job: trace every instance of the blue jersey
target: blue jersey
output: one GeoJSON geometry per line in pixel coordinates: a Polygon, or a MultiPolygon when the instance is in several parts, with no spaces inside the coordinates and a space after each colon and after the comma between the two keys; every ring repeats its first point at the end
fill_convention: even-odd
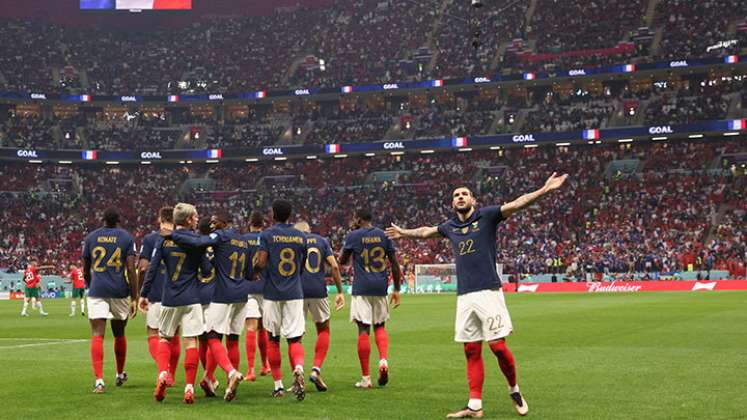
{"type": "Polygon", "coordinates": [[[438,226],[438,233],[450,240],[456,261],[457,283],[457,294],[463,294],[482,290],[497,289],[501,287],[501,282],[496,270],[496,232],[498,224],[504,220],[500,206],[489,206],[475,210],[472,216],[462,223],[456,216],[438,226]]]}
{"type": "Polygon", "coordinates": [[[374,227],[357,229],[351,232],[346,236],[343,249],[352,251],[353,259],[354,277],[352,291],[352,295],[361,296],[387,296],[389,273],[387,262],[387,254],[395,250],[393,242],[386,236],[383,230],[374,227]]]}
{"type": "Polygon", "coordinates": [[[265,299],[277,301],[303,299],[301,275],[305,263],[306,251],[306,239],[304,234],[289,224],[276,224],[260,234],[260,250],[268,252],[267,279],[263,293],[265,299]]]}
{"type": "Polygon", "coordinates": [[[199,290],[200,302],[203,306],[212,302],[216,284],[216,270],[212,263],[214,256],[212,247],[208,247],[204,255],[202,264],[203,268],[198,276],[199,284],[199,290]]]}
{"type": "MultiPolygon", "coordinates": [[[[164,280],[166,276],[166,270],[163,264],[159,264],[159,269],[157,274],[153,281],[150,291],[147,295],[144,295],[141,288],[141,296],[146,297],[150,303],[161,301],[164,287],[164,280]]],[[[144,237],[141,246],[139,255],[141,259],[146,259],[149,261],[153,254],[154,248],[160,237],[159,231],[154,231],[144,237]]]]}
{"type": "MultiPolygon", "coordinates": [[[[150,263],[143,286],[143,292],[147,294],[152,286],[154,279],[157,274],[159,263],[162,262],[166,268],[167,275],[163,292],[162,301],[162,306],[173,307],[184,306],[201,303],[199,289],[199,282],[198,275],[202,269],[205,275],[209,275],[209,268],[204,265],[207,260],[202,250],[181,247],[172,241],[161,238],[156,245],[150,263]]],[[[191,235],[196,238],[200,238],[197,234],[184,229],[185,234],[191,235]]]]}
{"type": "Polygon", "coordinates": [[[243,236],[233,229],[221,229],[207,235],[196,237],[183,231],[174,231],[171,236],[175,244],[193,249],[204,249],[208,247],[212,248],[214,254],[212,264],[216,271],[216,283],[213,295],[212,302],[221,303],[235,303],[246,302],[252,275],[252,261],[254,248],[250,248],[243,236]]]}
{"type": "MultiPolygon", "coordinates": [[[[252,251],[254,257],[252,261],[252,266],[254,266],[257,253],[259,250],[260,236],[260,232],[250,232],[244,235],[244,239],[252,251]]],[[[267,271],[266,269],[259,275],[258,280],[250,282],[248,289],[248,294],[263,294],[267,276],[267,271]]]]}
{"type": "Polygon", "coordinates": [[[127,257],[135,255],[135,245],[133,237],[123,229],[102,227],[92,232],[85,238],[83,250],[83,258],[90,261],[92,274],[89,292],[89,297],[106,298],[126,298],[131,294],[128,281],[136,281],[136,279],[126,279],[126,263],[127,257]]]}
{"type": "Polygon", "coordinates": [[[331,248],[327,239],[319,235],[313,234],[307,234],[306,246],[307,244],[307,252],[305,269],[302,275],[303,293],[304,298],[326,298],[328,295],[326,285],[325,276],[326,258],[333,255],[331,248]]]}

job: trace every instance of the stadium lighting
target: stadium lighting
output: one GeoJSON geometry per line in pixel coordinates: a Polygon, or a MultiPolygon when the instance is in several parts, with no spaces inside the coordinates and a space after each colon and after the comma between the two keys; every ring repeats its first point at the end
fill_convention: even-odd
{"type": "Polygon", "coordinates": [[[141,163],[140,161],[141,165],[149,165],[153,163],[150,161],[141,161],[141,163]]]}
{"type": "Polygon", "coordinates": [[[618,142],[621,143],[628,143],[633,142],[633,139],[631,138],[628,138],[624,139],[619,139],[618,142]]]}
{"type": "Polygon", "coordinates": [[[368,157],[374,157],[375,155],[375,153],[365,153],[365,156],[368,157]]]}
{"type": "Polygon", "coordinates": [[[275,157],[274,160],[279,161],[283,161],[287,160],[287,157],[275,157]]]}
{"type": "Polygon", "coordinates": [[[219,163],[219,160],[206,160],[206,163],[210,164],[214,164],[219,163]]]}
{"type": "Polygon", "coordinates": [[[117,165],[120,163],[117,161],[106,161],[105,164],[110,165],[117,165]]]}
{"type": "Polygon", "coordinates": [[[432,154],[436,152],[433,150],[421,150],[420,153],[423,154],[432,154]]]}
{"type": "Polygon", "coordinates": [[[737,132],[726,132],[728,133],[724,133],[723,136],[737,136],[741,133],[737,132]]]}
{"type": "Polygon", "coordinates": [[[525,147],[523,148],[528,148],[526,149],[532,148],[536,148],[539,146],[535,144],[528,144],[523,146],[525,147]]]}
{"type": "Polygon", "coordinates": [[[333,156],[335,157],[333,158],[345,158],[349,156],[346,154],[337,154],[333,156]]]}
{"type": "Polygon", "coordinates": [[[311,160],[317,159],[317,156],[315,155],[310,155],[306,157],[306,159],[311,160]]]}
{"type": "Polygon", "coordinates": [[[697,138],[702,138],[705,136],[702,134],[692,134],[688,136],[688,137],[692,139],[697,138]]]}
{"type": "Polygon", "coordinates": [[[393,156],[397,156],[404,155],[404,152],[398,151],[400,152],[391,152],[390,154],[393,156]]]}
{"type": "Polygon", "coordinates": [[[491,145],[490,150],[499,150],[502,148],[499,146],[492,146],[491,145]]]}
{"type": "Polygon", "coordinates": [[[43,162],[40,160],[29,160],[28,163],[36,164],[40,164],[43,162]]]}
{"type": "Polygon", "coordinates": [[[473,150],[474,149],[467,147],[469,148],[459,148],[458,150],[461,152],[468,152],[473,150]]]}
{"type": "Polygon", "coordinates": [[[59,164],[72,164],[72,161],[58,161],[59,164]]]}
{"type": "Polygon", "coordinates": [[[245,162],[258,162],[259,159],[255,158],[249,158],[245,159],[245,162]]]}
{"type": "Polygon", "coordinates": [[[561,147],[571,146],[569,142],[564,142],[562,143],[556,143],[556,146],[561,147]]]}
{"type": "Polygon", "coordinates": [[[663,140],[667,140],[669,138],[665,136],[661,136],[663,137],[653,137],[652,140],[657,141],[663,140]]]}

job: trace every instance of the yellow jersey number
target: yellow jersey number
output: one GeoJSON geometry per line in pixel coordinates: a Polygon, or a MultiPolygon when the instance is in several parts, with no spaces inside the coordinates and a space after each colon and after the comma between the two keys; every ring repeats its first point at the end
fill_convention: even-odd
{"type": "Polygon", "coordinates": [[[293,276],[296,272],[298,267],[296,261],[295,262],[296,255],[295,251],[291,248],[283,248],[280,252],[280,260],[278,264],[278,270],[279,274],[285,277],[293,276]]]}
{"type": "Polygon", "coordinates": [[[385,259],[386,253],[383,247],[374,247],[370,249],[365,248],[361,254],[364,260],[364,268],[366,272],[379,273],[385,271],[386,267],[386,261],[385,259]]]}
{"type": "Polygon", "coordinates": [[[94,260],[92,268],[96,272],[105,272],[109,267],[113,268],[117,273],[121,272],[123,264],[122,259],[122,252],[121,248],[116,248],[115,250],[107,260],[105,265],[101,265],[106,258],[107,254],[106,248],[99,246],[93,248],[92,255],[94,260]]]}

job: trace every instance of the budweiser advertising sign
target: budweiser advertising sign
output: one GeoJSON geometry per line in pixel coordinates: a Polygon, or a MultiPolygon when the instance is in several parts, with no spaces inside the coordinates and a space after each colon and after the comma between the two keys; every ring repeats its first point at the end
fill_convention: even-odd
{"type": "Polygon", "coordinates": [[[595,282],[563,283],[531,283],[519,284],[517,288],[516,284],[504,284],[503,288],[505,292],[531,293],[558,292],[591,293],[632,293],[654,291],[708,291],[731,290],[747,290],[747,280],[723,280],[719,281],[629,281],[595,282]]]}

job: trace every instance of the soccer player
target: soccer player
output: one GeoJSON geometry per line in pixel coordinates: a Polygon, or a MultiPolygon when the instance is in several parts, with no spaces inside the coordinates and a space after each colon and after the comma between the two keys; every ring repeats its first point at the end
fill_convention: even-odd
{"type": "Polygon", "coordinates": [[[70,272],[69,277],[70,280],[65,282],[72,283],[73,288],[72,292],[70,317],[74,317],[76,309],[76,299],[79,299],[81,315],[85,317],[85,307],[84,303],[85,287],[85,282],[82,270],[77,267],[76,265],[71,263],[69,267],[70,272]]]}
{"type": "MultiPolygon", "coordinates": [[[[214,375],[217,364],[209,349],[208,336],[207,332],[204,333],[198,337],[198,347],[200,363],[202,364],[204,373],[204,378],[200,381],[200,385],[204,392],[206,397],[215,397],[219,384],[214,375]]],[[[209,275],[202,273],[198,276],[199,282],[199,291],[200,301],[203,311],[203,317],[205,317],[214,293],[216,272],[215,267],[211,264],[214,257],[214,252],[212,247],[208,247],[203,258],[203,264],[209,264],[210,270],[209,275]]],[[[198,223],[198,232],[202,235],[208,235],[213,232],[211,217],[201,217],[198,223]]]]}
{"type": "MultiPolygon", "coordinates": [[[[166,268],[160,263],[147,296],[142,291],[145,275],[149,267],[150,259],[153,254],[154,249],[160,238],[159,231],[154,231],[144,236],[141,246],[138,265],[138,276],[142,297],[146,297],[149,303],[146,315],[146,326],[149,352],[154,361],[158,363],[159,336],[158,332],[162,298],[166,274],[166,268]]],[[[175,336],[172,340],[168,382],[170,386],[173,385],[181,351],[179,337],[175,336]]],[[[158,221],[160,229],[168,229],[173,230],[173,207],[164,207],[159,210],[159,217],[158,221]]]]}
{"type": "Polygon", "coordinates": [[[446,416],[452,418],[483,417],[482,396],[484,369],[482,354],[482,342],[487,341],[490,349],[498,359],[499,366],[507,380],[511,399],[518,414],[522,416],[528,414],[528,406],[520,391],[516,377],[515,359],[504,340],[512,331],[512,323],[504,300],[500,279],[496,270],[496,230],[499,223],[519,211],[531,205],[546,194],[561,187],[568,176],[553,173],[542,188],[501,206],[476,207],[476,200],[469,188],[461,187],[454,190],[452,196],[452,205],[456,213],[455,217],[437,226],[422,227],[415,229],[404,229],[393,224],[386,232],[391,239],[405,238],[422,239],[445,237],[451,242],[456,261],[458,295],[455,326],[455,341],[464,343],[464,350],[467,361],[467,374],[470,396],[466,408],[446,416]]]}
{"type": "Polygon", "coordinates": [[[294,375],[294,382],[290,390],[300,402],[305,398],[304,377],[304,351],[301,341],[305,330],[303,308],[303,294],[301,276],[307,252],[305,235],[288,223],[292,212],[292,204],[284,200],[276,200],[272,205],[272,214],[275,224],[260,234],[260,247],[254,267],[255,279],[265,268],[269,269],[263,293],[263,325],[270,335],[268,357],[274,381],[273,397],[283,397],[285,392],[282,380],[280,342],[280,337],[284,336],[288,342],[288,351],[294,375]]]}
{"type": "Polygon", "coordinates": [[[32,302],[32,309],[39,309],[40,315],[45,316],[49,315],[44,310],[40,298],[40,291],[41,275],[39,274],[39,270],[47,268],[51,268],[54,266],[38,266],[38,260],[34,257],[32,257],[24,274],[25,294],[21,316],[28,316],[27,310],[29,302],[32,302]]]}
{"type": "MultiPolygon", "coordinates": [[[[266,273],[260,273],[257,281],[250,282],[245,325],[246,327],[246,334],[245,341],[248,370],[244,380],[253,381],[257,380],[254,367],[255,363],[256,348],[259,347],[261,363],[260,375],[265,376],[270,373],[270,369],[267,356],[268,338],[267,331],[263,328],[262,323],[263,290],[265,286],[266,278],[266,273]]],[[[250,215],[249,228],[249,232],[243,236],[249,247],[253,249],[252,253],[256,257],[259,246],[259,238],[264,225],[264,220],[262,214],[257,211],[253,211],[250,215]]]]}
{"type": "MultiPolygon", "coordinates": [[[[253,253],[241,234],[232,227],[232,217],[221,209],[212,216],[211,226],[214,230],[210,235],[197,237],[175,230],[170,237],[178,246],[205,251],[210,246],[215,254],[212,263],[216,271],[216,282],[211,300],[205,315],[208,344],[215,360],[229,376],[229,382],[233,380],[241,381],[244,377],[237,370],[240,362],[239,337],[244,328],[249,283],[252,278],[251,274],[253,253]],[[221,339],[226,336],[226,349],[222,348],[221,339]]],[[[206,375],[201,384],[208,395],[211,391],[212,380],[206,375]]],[[[235,397],[226,395],[226,402],[231,400],[235,397]]]]}
{"type": "Polygon", "coordinates": [[[114,350],[117,370],[116,385],[121,387],[128,378],[124,370],[127,348],[125,329],[128,319],[136,317],[138,290],[135,269],[135,245],[133,237],[126,231],[117,227],[119,220],[118,209],[108,207],[103,214],[104,226],[91,232],[85,239],[82,256],[84,265],[83,273],[86,285],[89,290],[87,301],[88,315],[92,329],[91,354],[93,369],[96,379],[93,393],[103,393],[105,386],[103,379],[103,342],[107,319],[111,320],[110,324],[114,339],[114,350]]]}
{"type": "Polygon", "coordinates": [[[316,326],[317,334],[312,371],[309,379],[316,386],[317,390],[323,392],[329,389],[321,377],[321,368],[329,348],[330,342],[330,308],[327,300],[328,296],[325,279],[326,266],[330,267],[337,290],[335,298],[335,306],[337,311],[341,310],[344,306],[345,301],[341,281],[340,269],[327,239],[319,235],[311,233],[310,227],[307,222],[300,222],[295,224],[295,228],[306,234],[307,242],[307,252],[305,269],[302,275],[302,281],[304,301],[304,314],[309,313],[316,326]]]}
{"type": "MultiPolygon", "coordinates": [[[[156,274],[160,261],[166,266],[167,276],[162,298],[161,315],[159,319],[159,332],[158,377],[154,398],[160,402],[165,398],[168,385],[168,370],[171,351],[171,341],[180,327],[184,338],[185,356],[185,378],[184,403],[194,404],[194,386],[199,360],[197,337],[204,333],[205,327],[203,308],[200,302],[198,275],[200,271],[209,275],[210,267],[206,266],[202,251],[179,246],[171,239],[161,238],[154,250],[143,288],[148,293],[156,274]]],[[[173,216],[176,231],[185,236],[200,237],[193,230],[197,227],[198,215],[195,206],[185,203],[180,203],[175,206],[173,216]]],[[[226,392],[227,401],[232,399],[240,376],[229,381],[226,392]]],[[[141,298],[140,303],[141,309],[147,310],[148,302],[147,298],[141,298]]]]}
{"type": "Polygon", "coordinates": [[[358,353],[363,378],[354,385],[358,388],[372,388],[369,363],[371,349],[370,338],[370,329],[373,324],[376,345],[380,356],[378,386],[385,386],[389,379],[388,352],[388,335],[384,325],[390,316],[387,301],[388,281],[389,277],[387,260],[392,273],[394,291],[391,295],[390,302],[396,309],[400,304],[401,269],[397,260],[394,245],[381,229],[371,226],[372,215],[368,209],[358,209],[355,214],[352,223],[354,230],[347,235],[345,239],[340,264],[346,265],[353,256],[354,275],[350,316],[351,322],[356,322],[358,329],[358,353]]]}

